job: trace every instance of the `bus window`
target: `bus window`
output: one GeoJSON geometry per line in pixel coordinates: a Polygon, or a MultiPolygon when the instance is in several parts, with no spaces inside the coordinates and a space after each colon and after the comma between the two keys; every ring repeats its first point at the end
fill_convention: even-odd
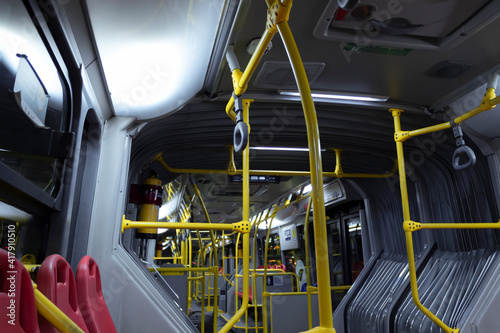
{"type": "Polygon", "coordinates": [[[64,132],[66,120],[63,105],[63,90],[56,67],[22,2],[18,1],[7,1],[2,7],[0,14],[0,117],[0,162],[26,179],[37,187],[53,197],[56,196],[60,187],[61,171],[64,159],[72,149],[72,135],[64,132]]]}
{"type": "MultiPolygon", "coordinates": [[[[335,208],[329,211],[328,215],[333,217],[329,219],[327,226],[330,273],[330,278],[331,286],[339,286],[352,285],[359,275],[363,268],[364,264],[361,233],[360,210],[361,204],[357,203],[351,203],[344,206],[335,208]]],[[[347,292],[343,290],[332,291],[332,301],[335,308],[338,305],[347,292]]]]}
{"type": "Polygon", "coordinates": [[[280,243],[280,238],[279,233],[275,233],[270,235],[268,247],[268,260],[267,264],[272,266],[275,265],[281,265],[282,261],[280,243]]]}
{"type": "Polygon", "coordinates": [[[362,245],[361,232],[361,226],[359,216],[355,216],[357,217],[348,218],[344,221],[347,225],[348,229],[348,235],[349,239],[348,241],[350,249],[351,277],[352,282],[354,282],[363,268],[364,266],[362,245]]]}

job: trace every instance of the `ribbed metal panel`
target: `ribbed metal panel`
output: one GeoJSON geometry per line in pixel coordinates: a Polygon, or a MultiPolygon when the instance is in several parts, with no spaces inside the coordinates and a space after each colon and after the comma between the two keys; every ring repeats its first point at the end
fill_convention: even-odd
{"type": "MultiPolygon", "coordinates": [[[[418,278],[419,284],[419,295],[422,304],[450,327],[458,327],[473,304],[474,297],[491,267],[498,264],[498,250],[488,251],[483,249],[478,251],[462,252],[437,251],[431,258],[418,278]]],[[[409,289],[406,297],[397,309],[394,324],[394,332],[405,333],[418,333],[423,332],[434,333],[443,331],[415,307],[409,289]]]]}
{"type": "Polygon", "coordinates": [[[405,282],[408,274],[406,259],[403,255],[389,255],[385,254],[376,263],[369,277],[362,290],[358,293],[349,306],[346,312],[347,324],[347,332],[352,333],[387,333],[387,321],[389,305],[394,300],[394,293],[401,284],[405,282]]]}

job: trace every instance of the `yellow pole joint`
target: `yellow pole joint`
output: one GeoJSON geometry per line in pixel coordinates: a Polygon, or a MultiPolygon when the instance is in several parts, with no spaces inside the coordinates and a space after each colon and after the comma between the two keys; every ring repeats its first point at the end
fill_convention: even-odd
{"type": "Polygon", "coordinates": [[[335,151],[336,160],[336,164],[334,172],[337,178],[342,178],[343,176],[343,170],[341,164],[341,160],[340,156],[343,149],[333,149],[334,153],[335,151]]]}
{"type": "Polygon", "coordinates": [[[153,161],[159,161],[163,160],[162,157],[162,152],[158,153],[153,159],[153,161]]]}
{"type": "Polygon", "coordinates": [[[492,105],[491,102],[496,96],[494,88],[488,88],[484,95],[480,105],[479,107],[481,110],[482,111],[486,111],[491,109],[495,107],[497,105],[492,105]]]}
{"type": "Polygon", "coordinates": [[[273,33],[277,32],[277,25],[283,22],[287,22],[289,19],[290,10],[291,10],[292,1],[286,1],[289,3],[285,4],[280,0],[277,0],[269,7],[267,13],[267,17],[266,28],[273,33]]]}
{"type": "Polygon", "coordinates": [[[271,294],[270,293],[266,291],[267,292],[263,292],[262,295],[262,296],[266,298],[271,296],[271,294]]]}
{"type": "Polygon", "coordinates": [[[233,228],[232,230],[237,232],[244,233],[242,234],[250,233],[250,225],[249,221],[241,221],[232,224],[233,228]]]}
{"type": "Polygon", "coordinates": [[[415,222],[411,220],[408,220],[403,222],[403,227],[405,232],[411,232],[423,229],[423,227],[421,223],[415,222]]]}
{"type": "Polygon", "coordinates": [[[410,138],[410,132],[408,131],[398,131],[394,133],[394,141],[397,142],[403,142],[410,138]]]}
{"type": "Polygon", "coordinates": [[[208,272],[215,274],[219,273],[218,272],[218,266],[210,266],[212,267],[208,267],[208,272]]]}
{"type": "Polygon", "coordinates": [[[235,175],[237,171],[234,159],[234,146],[232,145],[228,145],[226,146],[229,150],[229,160],[228,169],[227,171],[229,175],[235,175]]]}
{"type": "Polygon", "coordinates": [[[240,86],[240,81],[243,74],[241,70],[238,68],[237,68],[232,71],[232,78],[234,93],[236,96],[240,96],[245,92],[247,88],[247,84],[245,82],[244,86],[240,86]]]}
{"type": "Polygon", "coordinates": [[[400,116],[404,111],[403,109],[399,109],[391,108],[390,110],[389,108],[389,113],[390,111],[393,117],[398,116],[400,116]]]}
{"type": "Polygon", "coordinates": [[[306,289],[308,293],[316,293],[318,292],[318,288],[313,286],[307,286],[307,289],[306,289]]]}

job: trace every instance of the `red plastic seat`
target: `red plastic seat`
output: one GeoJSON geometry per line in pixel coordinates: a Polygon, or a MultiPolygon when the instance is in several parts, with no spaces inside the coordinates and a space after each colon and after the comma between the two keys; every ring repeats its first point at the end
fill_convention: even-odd
{"type": "Polygon", "coordinates": [[[20,261],[9,255],[7,251],[0,249],[0,306],[2,317],[0,320],[0,332],[23,333],[40,333],[38,322],[33,287],[30,276],[20,261]]]}
{"type": "MultiPolygon", "coordinates": [[[[66,260],[61,255],[53,254],[45,259],[39,269],[37,276],[37,281],[38,289],[76,324],[85,332],[88,333],[82,314],[78,305],[78,299],[75,280],[72,269],[66,260]]],[[[58,333],[58,330],[42,317],[38,316],[41,333],[58,333]]]]}
{"type": "MultiPolygon", "coordinates": [[[[253,301],[253,294],[252,285],[250,285],[249,288],[249,303],[252,303],[253,301]]],[[[243,298],[243,291],[238,291],[237,294],[239,298],[243,298]]]]}
{"type": "Polygon", "coordinates": [[[85,323],[88,329],[89,333],[108,333],[117,332],[103,296],[99,269],[97,264],[93,258],[87,255],[81,259],[77,268],[76,277],[76,283],[78,295],[79,306],[82,312],[85,323]]]}
{"type": "Polygon", "coordinates": [[[278,268],[284,271],[285,273],[286,271],[286,266],[283,264],[281,264],[281,266],[280,264],[278,268]]]}

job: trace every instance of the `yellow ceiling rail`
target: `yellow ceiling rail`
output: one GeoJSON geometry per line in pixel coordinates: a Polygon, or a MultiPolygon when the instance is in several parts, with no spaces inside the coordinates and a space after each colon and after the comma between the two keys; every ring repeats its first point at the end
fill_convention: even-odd
{"type": "MultiPolygon", "coordinates": [[[[393,169],[388,173],[379,174],[375,173],[344,173],[342,167],[340,155],[341,156],[342,149],[333,148],[332,150],[335,152],[336,160],[335,170],[332,176],[339,178],[389,178],[393,176],[397,170],[398,165],[396,159],[395,161],[393,169]]],[[[330,176],[330,172],[323,172],[323,176],[330,176]]]]}
{"type": "Polygon", "coordinates": [[[224,170],[204,169],[200,169],[178,168],[173,168],[168,165],[164,160],[162,157],[162,153],[160,151],[160,153],[156,155],[153,159],[153,161],[157,161],[162,164],[163,167],[168,171],[172,173],[183,174],[185,173],[190,174],[228,174],[228,170],[224,170]]]}
{"type": "MultiPolygon", "coordinates": [[[[244,172],[240,169],[234,169],[234,161],[231,156],[233,156],[230,149],[230,162],[227,170],[217,169],[203,169],[181,168],[174,168],[168,165],[162,156],[162,153],[157,154],[153,159],[154,161],[158,161],[166,170],[172,173],[183,174],[215,174],[236,175],[240,175],[244,172]]],[[[335,171],[323,171],[323,177],[350,178],[389,178],[393,176],[397,170],[397,160],[392,170],[388,173],[344,173],[341,167],[340,160],[340,153],[343,149],[332,149],[336,154],[336,162],[335,171]]],[[[307,177],[311,175],[309,171],[298,171],[276,170],[250,170],[250,175],[266,176],[264,175],[282,176],[286,177],[291,176],[303,176],[307,177]]]]}
{"type": "Polygon", "coordinates": [[[405,235],[409,266],[411,292],[413,300],[418,309],[423,313],[437,325],[446,333],[458,333],[460,328],[452,328],[447,325],[423,305],[420,301],[418,293],[418,288],[413,245],[412,232],[423,229],[482,229],[489,228],[500,229],[500,222],[484,223],[423,223],[412,221],[410,216],[409,203],[406,178],[404,157],[403,142],[414,136],[425,134],[449,128],[454,124],[458,124],[494,107],[500,102],[500,98],[495,96],[495,88],[498,76],[498,72],[490,76],[486,92],[479,106],[456,118],[449,122],[423,128],[411,131],[401,131],[401,113],[404,111],[400,109],[390,109],[394,122],[394,140],[396,144],[401,194],[403,214],[403,226],[405,235]]]}

